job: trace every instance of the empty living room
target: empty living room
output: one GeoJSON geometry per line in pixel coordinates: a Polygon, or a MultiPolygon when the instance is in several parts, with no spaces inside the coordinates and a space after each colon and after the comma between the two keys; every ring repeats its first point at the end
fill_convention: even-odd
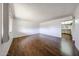
{"type": "Polygon", "coordinates": [[[79,30],[79,3],[0,3],[0,53],[1,51],[0,55],[3,56],[79,56],[79,32],[78,34],[79,30]]]}

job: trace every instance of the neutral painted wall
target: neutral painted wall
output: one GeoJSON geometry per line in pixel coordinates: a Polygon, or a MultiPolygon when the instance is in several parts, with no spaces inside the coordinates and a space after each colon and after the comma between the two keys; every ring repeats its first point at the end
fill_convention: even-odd
{"type": "Polygon", "coordinates": [[[78,50],[79,50],[79,6],[78,6],[74,14],[75,16],[75,20],[73,28],[73,40],[75,40],[75,45],[78,50]]]}
{"type": "Polygon", "coordinates": [[[57,21],[51,21],[49,22],[41,23],[40,26],[40,33],[49,35],[54,36],[61,37],[61,24],[57,21]]]}
{"type": "Polygon", "coordinates": [[[2,30],[2,4],[0,2],[0,44],[1,46],[1,42],[2,30]]]}
{"type": "Polygon", "coordinates": [[[59,37],[61,37],[61,22],[65,21],[66,20],[70,20],[71,19],[71,15],[70,17],[67,17],[63,18],[50,21],[41,23],[40,26],[40,33],[49,35],[59,37]]]}
{"type": "Polygon", "coordinates": [[[17,37],[21,36],[30,35],[34,34],[39,33],[39,24],[34,23],[27,21],[20,20],[14,19],[13,22],[13,28],[12,26],[13,30],[12,28],[13,32],[12,30],[13,36],[13,37],[17,37]]]}
{"type": "Polygon", "coordinates": [[[37,34],[35,33],[40,33],[54,36],[59,37],[61,37],[61,22],[67,20],[68,20],[72,17],[70,16],[68,17],[66,17],[61,19],[51,20],[53,21],[48,21],[41,23],[34,23],[27,21],[20,20],[18,19],[14,19],[13,21],[13,25],[12,29],[13,37],[18,37],[28,35],[37,34]]]}

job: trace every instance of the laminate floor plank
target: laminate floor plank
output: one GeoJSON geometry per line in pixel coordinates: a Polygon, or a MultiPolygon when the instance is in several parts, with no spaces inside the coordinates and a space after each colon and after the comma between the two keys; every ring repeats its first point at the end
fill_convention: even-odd
{"type": "MultiPolygon", "coordinates": [[[[10,48],[7,55],[10,56],[61,56],[62,54],[61,45],[61,41],[62,39],[58,37],[51,36],[42,34],[33,34],[35,35],[21,37],[19,38],[14,38],[10,48]]],[[[63,55],[65,55],[64,53],[63,55]]]]}

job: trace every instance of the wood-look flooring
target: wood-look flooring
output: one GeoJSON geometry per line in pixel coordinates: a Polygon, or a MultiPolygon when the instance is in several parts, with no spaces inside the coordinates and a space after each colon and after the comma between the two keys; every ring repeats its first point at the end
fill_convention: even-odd
{"type": "MultiPolygon", "coordinates": [[[[79,56],[79,52],[75,46],[75,42],[72,40],[72,35],[66,33],[62,33],[62,40],[61,41],[62,44],[64,42],[63,46],[64,45],[66,50],[68,50],[68,51],[65,51],[66,53],[62,54],[62,55],[72,55],[72,56],[79,56]],[[64,44],[65,44],[65,45],[64,44]],[[68,52],[68,53],[67,52],[68,52]]],[[[62,47],[62,46],[61,46],[62,47]]]]}
{"type": "MultiPolygon", "coordinates": [[[[18,38],[14,38],[11,46],[9,50],[7,55],[10,56],[61,56],[62,55],[61,46],[61,38],[51,36],[42,34],[34,34],[36,35],[27,36],[18,38]]],[[[64,55],[64,54],[63,53],[63,55],[64,55]]]]}

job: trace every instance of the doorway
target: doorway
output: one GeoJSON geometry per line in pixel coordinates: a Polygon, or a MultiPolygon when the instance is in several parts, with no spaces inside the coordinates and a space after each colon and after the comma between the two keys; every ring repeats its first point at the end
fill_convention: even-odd
{"type": "Polygon", "coordinates": [[[68,20],[70,21],[65,21],[61,23],[61,31],[62,37],[66,39],[67,40],[72,40],[72,31],[71,33],[72,29],[72,26],[73,20],[68,20]]]}
{"type": "Polygon", "coordinates": [[[72,34],[72,26],[73,20],[67,20],[69,21],[65,21],[61,23],[61,38],[62,36],[61,45],[61,50],[63,55],[74,55],[73,49],[73,45],[72,34]]]}

